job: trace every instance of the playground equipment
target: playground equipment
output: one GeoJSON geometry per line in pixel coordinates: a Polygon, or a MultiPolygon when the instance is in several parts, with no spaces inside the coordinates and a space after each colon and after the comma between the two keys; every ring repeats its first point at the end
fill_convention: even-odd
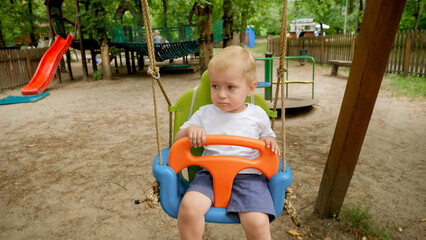
{"type": "MultiPolygon", "coordinates": [[[[285,99],[286,97],[285,106],[286,109],[295,108],[299,108],[311,106],[317,103],[318,99],[314,99],[314,94],[315,72],[315,59],[310,56],[285,56],[287,70],[285,74],[285,80],[284,82],[286,86],[285,91],[286,89],[285,99]],[[312,62],[312,79],[308,80],[289,80],[289,60],[293,59],[310,59],[312,62]],[[311,84],[312,88],[311,95],[311,99],[305,98],[288,98],[289,92],[288,84],[311,84]]],[[[257,87],[261,87],[265,88],[264,98],[271,101],[273,100],[272,91],[273,84],[278,83],[273,81],[273,59],[279,59],[279,57],[268,57],[263,58],[256,58],[257,61],[264,61],[264,72],[265,78],[264,82],[259,82],[257,87]]]]}
{"type": "MultiPolygon", "coordinates": [[[[153,163],[153,173],[160,184],[160,201],[164,211],[172,217],[176,218],[178,213],[179,205],[182,197],[189,185],[189,181],[184,178],[180,172],[183,167],[195,165],[202,166],[208,169],[214,177],[215,201],[214,206],[208,212],[205,217],[207,222],[228,223],[235,223],[237,222],[225,214],[227,204],[229,199],[230,189],[232,186],[232,180],[239,171],[257,164],[257,168],[263,172],[269,172],[264,175],[270,178],[269,187],[274,203],[275,212],[277,217],[281,214],[284,206],[285,189],[289,186],[292,180],[292,174],[290,169],[287,164],[284,172],[282,169],[282,159],[271,155],[272,152],[264,147],[264,142],[257,140],[248,140],[244,138],[232,136],[215,136],[213,137],[209,135],[206,145],[215,144],[219,144],[245,146],[258,149],[263,160],[244,160],[240,158],[216,157],[193,157],[189,150],[188,141],[179,141],[179,144],[175,143],[171,148],[162,149],[161,155],[162,163],[158,154],[153,163]],[[185,163],[181,163],[179,168],[175,162],[183,161],[185,159],[189,160],[185,163]],[[274,165],[265,168],[264,161],[267,161],[274,165]],[[227,169],[226,176],[222,176],[223,169],[227,169]],[[262,165],[259,161],[263,161],[262,165]]],[[[178,100],[175,105],[169,107],[169,111],[174,112],[175,116],[173,136],[175,135],[181,125],[200,107],[207,104],[211,104],[210,93],[210,82],[206,71],[203,75],[200,83],[195,89],[191,89],[184,93],[178,100]]],[[[255,93],[254,98],[249,98],[245,101],[258,105],[264,109],[270,117],[277,117],[276,112],[271,110],[266,102],[259,94],[255,93]]],[[[195,169],[189,169],[190,180],[195,173],[195,169]]]]}
{"type": "Polygon", "coordinates": [[[29,83],[25,87],[20,90],[23,95],[33,95],[41,93],[47,88],[53,79],[54,76],[62,57],[68,49],[73,39],[70,34],[66,39],[63,39],[58,35],[53,45],[45,52],[33,77],[29,83]]]}
{"type": "MultiPolygon", "coordinates": [[[[241,145],[258,149],[261,156],[253,162],[239,158],[225,158],[231,161],[225,163],[213,157],[208,158],[215,167],[200,160],[207,158],[199,158],[191,156],[188,140],[183,139],[169,148],[161,150],[160,142],[158,116],[155,83],[158,83],[169,106],[169,147],[171,146],[173,138],[181,125],[201,106],[211,103],[210,94],[210,83],[207,72],[204,72],[199,86],[184,93],[179,99],[176,105],[172,106],[162,86],[158,69],[155,64],[155,54],[150,23],[148,3],[144,0],[142,3],[144,11],[144,19],[150,67],[148,73],[152,78],[152,82],[158,154],[153,163],[153,173],[160,185],[160,201],[164,211],[173,217],[177,217],[180,202],[189,182],[183,178],[180,172],[182,168],[194,164],[203,166],[212,171],[213,179],[221,183],[213,183],[215,199],[219,199],[206,215],[206,222],[237,223],[225,214],[229,191],[232,186],[233,177],[242,169],[254,164],[270,179],[269,184],[270,191],[273,198],[276,216],[280,215],[284,206],[286,189],[292,182],[292,172],[284,160],[285,144],[285,138],[284,125],[282,128],[282,152],[281,160],[274,158],[268,160],[274,165],[267,167],[258,165],[266,155],[264,145],[257,140],[251,141],[238,137],[208,136],[207,144],[241,145]],[[219,166],[223,172],[224,164],[232,170],[226,173],[226,181],[217,180],[221,177],[216,170],[219,166]],[[174,129],[172,122],[172,115],[173,111],[175,115],[174,129]],[[186,158],[186,163],[181,163],[180,156],[186,158]],[[218,196],[221,192],[225,195],[218,196]],[[176,150],[179,154],[175,154],[176,150]]],[[[268,104],[260,95],[255,93],[252,97],[246,100],[262,107],[270,117],[276,117],[276,108],[277,102],[274,103],[274,110],[270,110],[268,104]]],[[[277,96],[281,86],[281,103],[284,107],[284,86],[283,75],[279,75],[277,87],[277,96]]],[[[284,57],[286,48],[284,44],[280,60],[280,72],[284,72],[284,57]]],[[[282,22],[282,26],[286,26],[286,2],[285,0],[282,22]]],[[[286,28],[281,29],[283,40],[286,35],[286,28]]],[[[193,170],[189,169],[189,180],[193,170]]],[[[287,212],[290,205],[287,203],[287,212]]],[[[281,118],[284,124],[285,118],[281,118]]],[[[275,122],[272,121],[272,128],[275,122]]]]}
{"type": "MultiPolygon", "coordinates": [[[[194,38],[193,30],[194,26],[188,25],[177,27],[153,28],[165,40],[161,42],[154,42],[155,60],[161,62],[165,60],[183,57],[199,52],[199,40],[194,38]]],[[[109,35],[112,40],[110,45],[139,53],[140,55],[147,56],[148,54],[148,48],[146,42],[145,27],[140,25],[142,21],[141,16],[133,14],[134,22],[132,26],[128,26],[117,24],[109,29],[109,35]]],[[[213,35],[213,43],[223,39],[223,21],[214,20],[212,29],[213,35]]],[[[120,16],[116,16],[116,18],[120,18],[120,16]]]]}

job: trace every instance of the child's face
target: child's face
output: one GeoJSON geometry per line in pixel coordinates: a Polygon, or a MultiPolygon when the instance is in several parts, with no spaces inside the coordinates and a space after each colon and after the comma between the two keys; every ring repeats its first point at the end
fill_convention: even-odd
{"type": "Polygon", "coordinates": [[[235,113],[241,112],[245,110],[246,106],[245,101],[246,97],[251,95],[254,91],[256,87],[256,82],[252,82],[251,84],[248,84],[240,70],[230,67],[225,71],[219,72],[209,71],[209,75],[211,86],[211,98],[214,105],[224,112],[235,113]]]}

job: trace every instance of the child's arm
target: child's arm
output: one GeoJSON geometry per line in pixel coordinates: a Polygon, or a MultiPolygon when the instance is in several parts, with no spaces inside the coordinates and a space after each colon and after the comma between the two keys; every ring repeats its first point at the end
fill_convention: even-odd
{"type": "Polygon", "coordinates": [[[271,151],[278,155],[280,155],[280,150],[275,138],[273,137],[267,136],[269,137],[265,137],[261,139],[260,140],[264,141],[266,145],[266,147],[271,149],[271,151]]]}
{"type": "Polygon", "coordinates": [[[184,137],[189,137],[189,141],[191,145],[192,146],[196,148],[200,147],[205,143],[207,134],[205,130],[205,129],[199,127],[194,125],[185,128],[178,131],[175,137],[176,141],[184,137]]]}

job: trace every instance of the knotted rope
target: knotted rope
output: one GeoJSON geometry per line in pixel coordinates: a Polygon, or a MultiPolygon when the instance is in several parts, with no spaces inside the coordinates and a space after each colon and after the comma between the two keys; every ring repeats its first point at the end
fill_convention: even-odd
{"type": "MultiPolygon", "coordinates": [[[[154,45],[152,31],[151,21],[150,19],[149,8],[147,0],[141,0],[144,22],[146,37],[146,42],[148,50],[148,54],[150,65],[146,73],[151,76],[152,82],[153,101],[154,105],[155,123],[156,132],[157,150],[159,158],[159,163],[162,164],[162,159],[161,150],[159,125],[158,114],[157,100],[156,94],[155,83],[157,82],[169,106],[171,106],[171,103],[167,95],[161,82],[160,77],[159,69],[156,65],[154,45]]],[[[172,124],[172,114],[173,113],[169,112],[169,147],[172,143],[172,131],[173,133],[172,124]]]]}
{"type": "MultiPolygon", "coordinates": [[[[274,101],[274,111],[276,110],[278,97],[278,93],[281,92],[281,121],[282,125],[281,132],[282,139],[281,144],[281,148],[282,150],[281,155],[283,162],[282,171],[285,172],[286,154],[286,150],[285,145],[286,141],[285,124],[285,98],[284,91],[285,85],[284,76],[287,70],[284,66],[287,48],[287,0],[284,0],[283,3],[282,20],[281,24],[280,37],[280,53],[279,66],[277,69],[277,75],[278,79],[277,84],[277,88],[274,101]]],[[[285,198],[285,202],[284,209],[286,214],[290,215],[292,221],[295,225],[300,226],[296,218],[296,211],[290,201],[290,195],[292,195],[292,190],[289,188],[287,188],[285,198]]],[[[272,128],[274,125],[274,119],[272,119],[272,128]]]]}
{"type": "MultiPolygon", "coordinates": [[[[144,22],[146,36],[146,40],[148,51],[148,56],[150,61],[150,65],[146,73],[151,76],[152,82],[152,88],[154,108],[155,122],[156,133],[157,149],[158,154],[159,158],[159,162],[162,166],[162,160],[160,138],[157,101],[155,83],[157,82],[169,106],[171,106],[171,103],[164,89],[160,79],[160,75],[159,70],[156,66],[155,53],[152,32],[151,22],[149,12],[149,8],[147,0],[141,0],[144,22]]],[[[159,202],[159,185],[157,180],[150,189],[146,195],[144,202],[147,202],[151,208],[159,202]]],[[[169,116],[169,147],[172,143],[172,114],[170,111],[169,116]]]]}
{"type": "MultiPolygon", "coordinates": [[[[278,97],[279,99],[279,93],[281,93],[281,119],[282,123],[281,134],[282,139],[281,144],[281,148],[282,150],[281,155],[283,162],[282,170],[285,171],[285,167],[286,157],[285,159],[286,151],[285,144],[286,140],[285,131],[285,102],[284,89],[285,85],[284,76],[287,70],[284,66],[285,59],[287,47],[287,0],[284,0],[282,16],[281,28],[280,33],[280,57],[279,66],[277,69],[277,76],[278,78],[273,107],[273,110],[276,111],[277,107],[278,97]]],[[[274,128],[275,122],[275,118],[272,118],[271,122],[272,128],[274,128]]]]}

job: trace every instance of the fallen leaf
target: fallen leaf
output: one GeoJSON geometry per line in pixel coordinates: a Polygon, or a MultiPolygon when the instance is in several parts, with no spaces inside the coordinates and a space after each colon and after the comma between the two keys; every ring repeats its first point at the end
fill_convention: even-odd
{"type": "Polygon", "coordinates": [[[424,218],[423,217],[422,222],[426,222],[426,218],[424,218]]]}
{"type": "Polygon", "coordinates": [[[402,227],[398,227],[398,231],[401,232],[403,231],[402,227]]]}
{"type": "Polygon", "coordinates": [[[295,236],[301,236],[301,235],[297,230],[293,229],[294,230],[288,230],[287,232],[292,235],[295,236]]]}

